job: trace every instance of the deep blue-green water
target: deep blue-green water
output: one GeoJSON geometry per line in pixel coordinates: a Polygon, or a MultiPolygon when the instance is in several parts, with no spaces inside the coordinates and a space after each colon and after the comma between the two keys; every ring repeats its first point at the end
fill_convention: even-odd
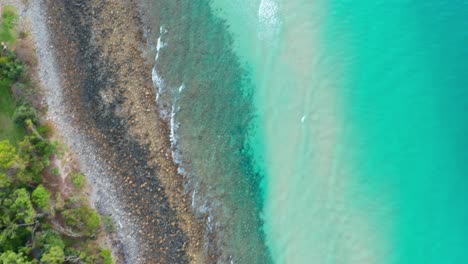
{"type": "Polygon", "coordinates": [[[206,221],[207,235],[205,251],[220,254],[220,263],[398,263],[468,263],[468,2],[464,0],[441,1],[379,0],[350,1],[346,0],[193,0],[189,1],[149,1],[147,11],[151,16],[153,43],[157,53],[153,78],[158,94],[157,100],[163,114],[171,124],[173,156],[180,166],[180,171],[192,182],[186,188],[192,197],[194,211],[206,221]]]}

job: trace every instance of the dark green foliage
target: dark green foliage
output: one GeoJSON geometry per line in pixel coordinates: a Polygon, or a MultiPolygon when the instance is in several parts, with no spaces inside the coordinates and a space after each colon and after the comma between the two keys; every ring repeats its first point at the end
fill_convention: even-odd
{"type": "Polygon", "coordinates": [[[31,135],[25,137],[22,142],[19,143],[19,154],[22,160],[26,167],[25,174],[29,176],[29,179],[35,182],[38,182],[38,176],[40,179],[40,174],[44,169],[46,167],[50,165],[50,156],[56,152],[56,145],[51,143],[49,139],[43,138],[39,138],[35,135],[31,135]]]}
{"type": "Polygon", "coordinates": [[[11,83],[17,81],[21,75],[23,71],[23,67],[21,62],[17,59],[15,53],[11,52],[9,50],[5,52],[7,56],[0,56],[0,75],[1,79],[5,79],[9,81],[11,83]]]}
{"type": "Polygon", "coordinates": [[[39,122],[36,112],[31,106],[27,105],[20,105],[22,106],[17,107],[13,116],[13,119],[16,124],[25,126],[26,124],[26,120],[31,120],[31,122],[36,126],[39,122]]]}
{"type": "Polygon", "coordinates": [[[33,143],[35,148],[39,155],[45,156],[45,157],[49,158],[49,156],[56,153],[57,149],[57,145],[54,143],[53,143],[46,139],[42,139],[35,137],[30,137],[32,142],[33,143]]]}
{"type": "Polygon", "coordinates": [[[36,247],[42,248],[46,251],[49,251],[53,246],[58,247],[62,249],[62,250],[65,249],[65,244],[60,234],[55,231],[51,229],[48,229],[48,230],[38,233],[36,237],[36,247]]]}
{"type": "Polygon", "coordinates": [[[92,209],[87,206],[82,205],[76,208],[67,209],[62,212],[62,215],[66,224],[76,229],[80,232],[87,236],[94,236],[98,230],[100,226],[100,219],[97,213],[92,209]]]}

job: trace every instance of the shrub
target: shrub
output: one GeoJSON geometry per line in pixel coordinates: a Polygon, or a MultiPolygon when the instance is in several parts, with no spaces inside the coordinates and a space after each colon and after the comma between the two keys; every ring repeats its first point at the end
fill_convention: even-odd
{"type": "Polygon", "coordinates": [[[56,176],[59,175],[59,172],[58,168],[55,167],[51,169],[51,173],[56,176]]]}
{"type": "Polygon", "coordinates": [[[33,124],[38,124],[39,120],[38,120],[36,112],[31,106],[27,105],[20,105],[20,106],[16,108],[13,117],[14,122],[19,125],[26,125],[26,121],[30,119],[33,124]]]}
{"type": "Polygon", "coordinates": [[[76,208],[68,209],[63,211],[62,214],[64,218],[66,224],[72,227],[77,229],[85,235],[90,236],[94,236],[100,226],[100,219],[98,214],[94,210],[89,207],[83,205],[76,208]]]}
{"type": "Polygon", "coordinates": [[[19,37],[20,39],[24,39],[28,36],[28,32],[27,32],[23,30],[22,29],[19,33],[19,37]]]}
{"type": "Polygon", "coordinates": [[[40,125],[37,130],[39,134],[43,136],[44,137],[48,137],[52,135],[53,133],[53,128],[51,124],[47,123],[46,124],[40,125]]]}
{"type": "Polygon", "coordinates": [[[16,54],[8,50],[5,57],[0,57],[0,77],[8,79],[10,81],[15,81],[19,79],[23,72],[23,67],[21,62],[17,60],[16,55],[16,54]]]}
{"type": "Polygon", "coordinates": [[[102,223],[105,229],[108,233],[113,233],[115,228],[115,227],[113,223],[112,218],[109,216],[101,216],[102,223]]]}
{"type": "Polygon", "coordinates": [[[102,263],[105,264],[110,264],[114,263],[112,261],[111,253],[110,250],[106,249],[101,249],[101,253],[100,254],[102,259],[102,263]]]}
{"type": "Polygon", "coordinates": [[[50,193],[42,186],[44,185],[40,185],[32,192],[32,196],[31,198],[33,203],[39,208],[43,210],[47,210],[49,206],[50,200],[50,193]]]}
{"type": "Polygon", "coordinates": [[[32,142],[34,146],[36,151],[41,155],[48,158],[50,155],[58,153],[57,152],[57,145],[55,142],[53,143],[46,139],[43,140],[36,137],[30,136],[32,142]]]}
{"type": "Polygon", "coordinates": [[[76,188],[81,189],[83,187],[84,183],[84,176],[83,174],[74,172],[71,176],[71,181],[76,188]]]}

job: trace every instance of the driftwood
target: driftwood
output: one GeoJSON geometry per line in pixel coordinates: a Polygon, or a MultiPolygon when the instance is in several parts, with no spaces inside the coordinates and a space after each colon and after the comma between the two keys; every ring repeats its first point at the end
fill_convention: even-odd
{"type": "Polygon", "coordinates": [[[70,229],[71,228],[61,226],[57,221],[52,221],[51,223],[55,230],[60,233],[69,237],[77,238],[82,237],[84,236],[82,235],[77,233],[70,229]]]}
{"type": "Polygon", "coordinates": [[[77,256],[66,256],[65,258],[65,262],[78,263],[83,263],[79,257],[77,256]]]}

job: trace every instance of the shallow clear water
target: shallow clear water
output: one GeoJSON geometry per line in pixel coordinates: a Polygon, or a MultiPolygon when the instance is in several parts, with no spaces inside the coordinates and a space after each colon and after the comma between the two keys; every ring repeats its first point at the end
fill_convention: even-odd
{"type": "Polygon", "coordinates": [[[268,263],[268,255],[261,228],[263,224],[259,216],[263,206],[261,196],[258,191],[261,177],[252,160],[252,152],[248,145],[249,128],[255,116],[253,101],[253,85],[248,71],[232,50],[232,38],[223,20],[213,14],[208,2],[204,0],[178,2],[170,1],[149,2],[147,8],[154,16],[149,34],[153,34],[157,60],[153,72],[153,78],[158,94],[157,100],[163,114],[171,124],[171,139],[173,147],[173,156],[179,164],[181,173],[190,179],[190,185],[186,188],[193,200],[193,207],[199,217],[203,218],[207,228],[206,241],[207,252],[220,254],[220,262],[251,263],[268,263]],[[211,234],[216,234],[216,239],[212,240],[211,234]]]}
{"type": "Polygon", "coordinates": [[[160,38],[158,57],[153,75],[159,93],[158,102],[171,124],[174,154],[183,172],[193,181],[188,189],[194,197],[194,208],[199,214],[208,213],[207,230],[213,230],[219,235],[217,244],[222,252],[221,262],[258,263],[468,263],[468,213],[467,200],[468,98],[468,4],[465,0],[431,1],[261,0],[197,0],[178,2],[172,1],[153,3],[158,18],[153,35],[160,38]]]}

